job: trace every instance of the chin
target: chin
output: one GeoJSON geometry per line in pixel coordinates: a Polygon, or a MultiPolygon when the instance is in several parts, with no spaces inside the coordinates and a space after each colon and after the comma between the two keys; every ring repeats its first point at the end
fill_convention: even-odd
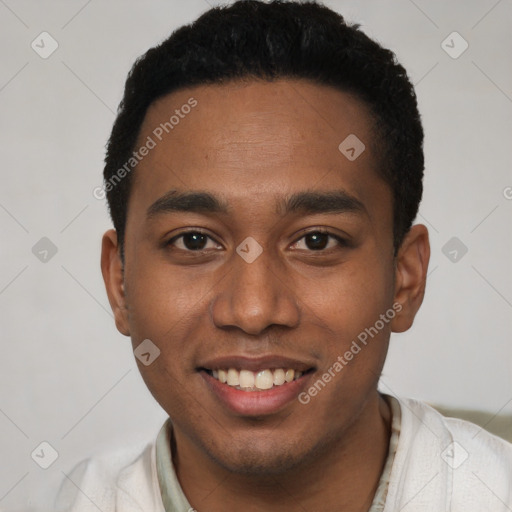
{"type": "Polygon", "coordinates": [[[257,477],[274,476],[290,472],[295,468],[312,460],[315,454],[319,452],[319,447],[312,447],[308,448],[304,438],[299,437],[292,441],[287,442],[282,439],[273,439],[272,441],[252,442],[246,440],[238,440],[232,439],[228,447],[207,447],[207,451],[214,462],[229,472],[257,477]]]}
{"type": "Polygon", "coordinates": [[[282,451],[278,454],[274,449],[270,453],[257,450],[253,448],[244,448],[236,453],[230,454],[225,454],[220,458],[214,457],[215,462],[225,468],[226,470],[237,474],[258,477],[283,474],[288,472],[300,464],[303,459],[300,455],[282,451]]]}

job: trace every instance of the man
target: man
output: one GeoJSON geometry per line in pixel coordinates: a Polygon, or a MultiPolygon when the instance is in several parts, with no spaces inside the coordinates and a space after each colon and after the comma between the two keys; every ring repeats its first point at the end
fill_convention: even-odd
{"type": "Polygon", "coordinates": [[[297,511],[503,511],[512,509],[512,446],[469,423],[443,417],[425,404],[384,395],[376,390],[391,333],[408,330],[423,300],[429,256],[428,229],[413,223],[422,194],[423,134],[412,85],[392,54],[330,10],[316,3],[240,1],[229,7],[213,9],[148,52],[134,66],[127,80],[123,101],[109,141],[104,174],[106,192],[115,229],[104,234],[101,266],[118,331],[131,337],[139,368],[148,388],[169,416],[156,439],[141,454],[131,450],[85,461],[68,477],[75,484],[72,511],[297,511]]]}

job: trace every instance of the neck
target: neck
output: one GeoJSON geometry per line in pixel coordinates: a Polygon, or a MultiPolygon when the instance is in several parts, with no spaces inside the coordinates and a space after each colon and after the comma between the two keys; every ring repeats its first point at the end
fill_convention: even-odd
{"type": "Polygon", "coordinates": [[[391,412],[386,401],[377,392],[359,416],[341,437],[327,446],[323,453],[315,454],[315,458],[283,474],[259,477],[235,474],[219,466],[197,448],[185,442],[180,443],[183,437],[179,437],[174,455],[174,463],[177,475],[184,492],[192,506],[199,512],[217,512],[240,509],[246,512],[294,510],[313,510],[325,512],[344,510],[367,512],[373,500],[387,456],[391,431],[391,412]]]}

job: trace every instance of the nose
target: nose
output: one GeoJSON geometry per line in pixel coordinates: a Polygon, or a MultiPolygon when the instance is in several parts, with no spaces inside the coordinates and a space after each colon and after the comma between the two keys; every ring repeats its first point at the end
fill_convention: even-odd
{"type": "Polygon", "coordinates": [[[258,335],[271,326],[296,327],[300,319],[300,311],[298,302],[293,290],[293,284],[283,271],[283,265],[271,257],[266,250],[256,260],[249,263],[236,254],[231,268],[226,276],[218,285],[218,290],[213,299],[210,310],[214,325],[219,328],[236,327],[251,335],[258,335]]]}

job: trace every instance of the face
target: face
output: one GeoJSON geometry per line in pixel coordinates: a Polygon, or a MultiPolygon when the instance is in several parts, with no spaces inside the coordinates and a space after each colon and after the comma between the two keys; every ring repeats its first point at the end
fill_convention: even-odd
{"type": "Polygon", "coordinates": [[[393,257],[392,192],[376,171],[378,162],[370,118],[364,105],[350,95],[305,81],[283,80],[271,83],[252,82],[198,87],[170,94],[150,106],[140,133],[137,149],[151,139],[155,144],[136,167],[126,223],[124,273],[121,264],[114,231],[104,236],[102,267],[119,331],[131,336],[134,348],[148,338],[161,353],[149,366],[137,362],[148,388],[173,421],[177,442],[229,469],[243,473],[281,472],[314,457],[339,440],[372,401],[386,354],[390,332],[408,328],[421,300],[428,257],[425,231],[415,226],[397,258],[393,257]],[[362,154],[340,150],[338,145],[352,133],[366,146],[362,154]]]}

